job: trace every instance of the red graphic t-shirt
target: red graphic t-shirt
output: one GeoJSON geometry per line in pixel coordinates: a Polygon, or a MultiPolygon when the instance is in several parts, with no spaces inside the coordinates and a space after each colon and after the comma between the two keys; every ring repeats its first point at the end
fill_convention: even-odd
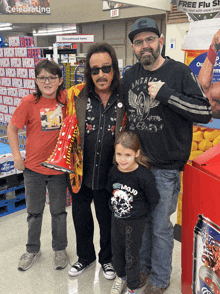
{"type": "Polygon", "coordinates": [[[49,175],[62,174],[62,173],[42,166],[41,163],[48,159],[52,153],[56,145],[59,134],[60,128],[64,119],[66,115],[66,100],[67,91],[62,91],[59,100],[65,105],[59,104],[56,100],[56,98],[52,99],[48,99],[43,97],[36,103],[36,97],[31,94],[26,97],[24,97],[16,109],[12,117],[11,121],[14,125],[20,129],[23,129],[26,125],[26,152],[25,167],[42,174],[49,175]]]}

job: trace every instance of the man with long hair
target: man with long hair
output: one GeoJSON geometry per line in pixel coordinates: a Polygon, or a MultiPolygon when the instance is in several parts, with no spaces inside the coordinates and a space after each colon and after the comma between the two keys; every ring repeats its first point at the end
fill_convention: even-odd
{"type": "Polygon", "coordinates": [[[94,263],[96,259],[96,255],[93,242],[94,224],[91,208],[91,203],[93,200],[100,231],[100,241],[99,262],[102,266],[103,273],[106,279],[115,279],[115,272],[112,263],[111,240],[111,213],[108,204],[110,193],[105,189],[108,173],[111,167],[114,153],[114,145],[115,137],[119,131],[124,115],[124,107],[121,99],[120,90],[120,74],[118,66],[118,62],[115,51],[112,46],[106,43],[95,43],[89,49],[87,54],[84,74],[85,84],[76,85],[69,89],[68,93],[69,101],[69,105],[73,105],[78,122],[83,158],[83,174],[81,187],[78,193],[72,193],[72,213],[76,234],[78,261],[72,265],[69,271],[69,276],[75,276],[80,275],[83,271],[94,263]]]}

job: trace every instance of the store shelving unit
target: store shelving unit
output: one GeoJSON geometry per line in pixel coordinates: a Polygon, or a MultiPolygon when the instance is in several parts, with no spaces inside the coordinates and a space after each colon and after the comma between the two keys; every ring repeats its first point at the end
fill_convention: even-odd
{"type": "Polygon", "coordinates": [[[26,208],[25,195],[25,191],[23,181],[23,173],[12,175],[1,178],[0,179],[0,217],[13,213],[22,209],[26,208]]]}

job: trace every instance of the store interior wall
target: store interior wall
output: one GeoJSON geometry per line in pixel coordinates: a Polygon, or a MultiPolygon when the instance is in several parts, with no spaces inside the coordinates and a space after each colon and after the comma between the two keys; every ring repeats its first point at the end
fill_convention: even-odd
{"type": "MultiPolygon", "coordinates": [[[[115,19],[111,21],[92,24],[85,24],[81,25],[79,30],[83,34],[94,34],[94,42],[100,42],[104,41],[107,42],[113,46],[116,52],[118,59],[122,60],[123,67],[129,65],[133,65],[137,61],[135,56],[134,56],[130,41],[128,37],[128,34],[131,30],[133,24],[137,18],[132,18],[124,20],[117,20],[115,19]]],[[[150,17],[155,20],[159,27],[162,34],[166,37],[166,29],[165,14],[162,15],[150,17]]],[[[86,53],[90,44],[82,44],[80,53],[86,53]]]]}
{"type": "Polygon", "coordinates": [[[190,23],[188,22],[189,23],[170,24],[169,23],[166,27],[166,55],[176,60],[184,63],[185,57],[185,53],[182,49],[181,50],[184,38],[184,37],[187,33],[189,30],[190,23]],[[175,49],[170,49],[170,40],[174,38],[175,40],[175,49]]]}
{"type": "MultiPolygon", "coordinates": [[[[103,11],[103,2],[100,0],[82,0],[78,1],[74,0],[62,0],[62,2],[59,0],[50,1],[50,14],[46,15],[23,15],[19,14],[15,15],[1,15],[1,22],[20,23],[22,18],[22,23],[82,23],[99,21],[110,20],[111,19],[109,10],[103,11]]],[[[120,18],[128,18],[136,16],[141,16],[161,14],[166,13],[158,9],[152,9],[144,7],[136,6],[135,7],[123,9],[120,9],[120,18]]]]}
{"type": "MultiPolygon", "coordinates": [[[[57,24],[58,26],[69,23],[70,25],[76,23],[77,34],[94,34],[94,41],[97,42],[105,41],[111,44],[116,51],[117,57],[121,61],[120,65],[125,66],[134,64],[137,60],[133,53],[128,35],[135,20],[141,17],[150,17],[156,21],[162,34],[166,37],[166,16],[165,11],[156,10],[138,6],[129,8],[119,9],[119,17],[115,18],[110,18],[110,10],[106,11],[102,11],[102,1],[98,0],[88,1],[84,0],[79,3],[74,1],[66,0],[62,0],[62,6],[60,6],[60,1],[54,0],[50,2],[51,11],[51,15],[6,15],[1,15],[1,21],[6,23],[6,16],[8,21],[14,24],[21,23],[21,17],[23,23],[30,22],[32,28],[35,23],[39,28],[39,25],[46,26],[46,24],[57,24]],[[69,16],[71,13],[71,19],[69,16]]],[[[56,36],[39,36],[35,38],[35,46],[41,48],[52,47],[56,40],[56,36]]],[[[85,43],[81,44],[77,44],[77,53],[86,53],[90,44],[91,43],[85,43]]],[[[5,36],[22,35],[28,35],[24,32],[11,32],[5,32],[5,36]]],[[[31,28],[29,33],[31,36],[31,28]]],[[[1,33],[0,35],[4,37],[1,33]]]]}

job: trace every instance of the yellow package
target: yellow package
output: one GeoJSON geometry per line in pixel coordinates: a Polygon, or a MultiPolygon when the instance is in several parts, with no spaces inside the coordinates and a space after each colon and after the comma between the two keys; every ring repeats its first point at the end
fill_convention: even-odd
{"type": "Polygon", "coordinates": [[[206,151],[213,147],[212,142],[208,141],[210,140],[203,139],[199,144],[199,149],[205,152],[206,151]]]}
{"type": "Polygon", "coordinates": [[[220,130],[214,129],[210,130],[206,130],[204,133],[204,137],[206,140],[213,141],[219,134],[220,136],[220,130]]]}
{"type": "Polygon", "coordinates": [[[216,145],[220,142],[220,135],[218,135],[213,141],[212,143],[214,147],[216,145]]]}
{"type": "Polygon", "coordinates": [[[197,131],[193,133],[193,141],[199,142],[203,140],[204,138],[203,132],[201,131],[197,131]]]}
{"type": "Polygon", "coordinates": [[[194,141],[192,141],[191,150],[192,151],[194,151],[198,149],[198,143],[194,141]]]}

